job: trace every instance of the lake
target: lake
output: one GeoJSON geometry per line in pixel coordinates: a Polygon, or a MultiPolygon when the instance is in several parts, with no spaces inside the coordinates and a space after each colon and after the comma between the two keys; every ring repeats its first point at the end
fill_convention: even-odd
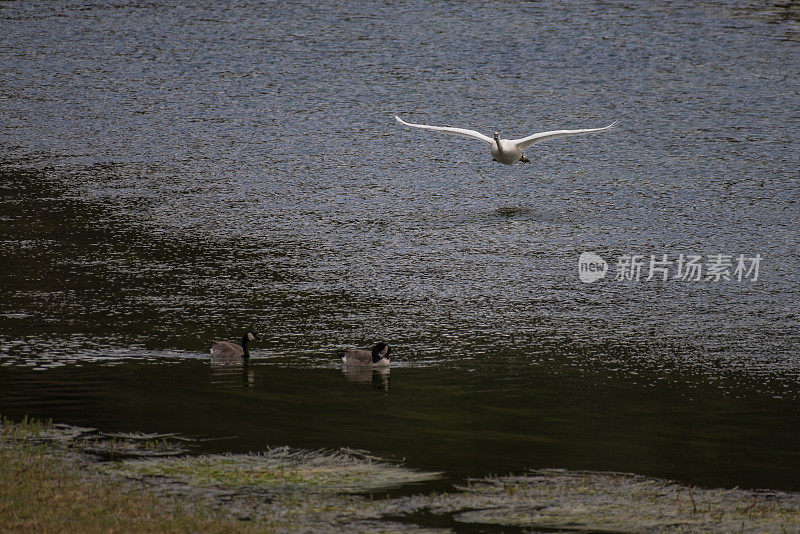
{"type": "Polygon", "coordinates": [[[196,452],[243,452],[284,445],[301,448],[353,447],[448,475],[445,481],[538,468],[626,471],[712,486],[800,490],[800,248],[800,149],[800,7],[796,2],[550,3],[427,2],[406,0],[377,5],[349,2],[146,3],[0,2],[0,236],[0,414],[29,415],[117,431],[177,432],[200,439],[196,452]],[[611,132],[548,141],[525,150],[531,164],[499,165],[479,141],[402,127],[393,115],[412,122],[464,127],[514,138],[545,130],[599,127],[620,120],[611,132]],[[262,334],[246,367],[211,367],[206,350],[211,339],[238,340],[249,327],[262,334]],[[341,368],[336,349],[389,342],[394,360],[389,374],[341,368]],[[580,280],[578,258],[591,251],[607,263],[607,276],[588,284],[580,280]],[[691,257],[700,274],[685,271],[691,257]]]}

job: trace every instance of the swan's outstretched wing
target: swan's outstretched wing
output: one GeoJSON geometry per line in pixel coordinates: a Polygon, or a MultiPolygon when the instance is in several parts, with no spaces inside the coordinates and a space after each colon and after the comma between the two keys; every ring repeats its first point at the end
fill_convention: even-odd
{"type": "Polygon", "coordinates": [[[619,121],[615,121],[615,122],[606,127],[589,129],[561,130],[549,131],[537,133],[524,138],[513,140],[511,142],[515,143],[520,150],[525,149],[534,144],[543,141],[560,137],[599,132],[611,129],[617,125],[619,121]]]}
{"type": "Polygon", "coordinates": [[[404,121],[397,116],[394,117],[399,123],[408,126],[436,131],[452,133],[481,140],[490,144],[494,142],[492,138],[473,130],[451,127],[441,127],[410,123],[404,121]]]}

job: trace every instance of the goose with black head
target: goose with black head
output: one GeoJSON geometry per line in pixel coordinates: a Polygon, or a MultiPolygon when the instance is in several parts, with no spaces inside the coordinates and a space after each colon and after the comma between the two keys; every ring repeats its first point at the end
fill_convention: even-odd
{"type": "Polygon", "coordinates": [[[262,338],[252,330],[248,330],[243,336],[241,345],[224,341],[212,341],[209,345],[212,361],[245,361],[249,359],[250,355],[248,348],[249,341],[258,341],[262,338]]]}
{"type": "Polygon", "coordinates": [[[371,350],[365,349],[350,349],[339,351],[337,354],[341,357],[343,362],[347,365],[362,366],[385,367],[390,365],[390,357],[391,349],[388,344],[381,342],[374,345],[371,350]]]}

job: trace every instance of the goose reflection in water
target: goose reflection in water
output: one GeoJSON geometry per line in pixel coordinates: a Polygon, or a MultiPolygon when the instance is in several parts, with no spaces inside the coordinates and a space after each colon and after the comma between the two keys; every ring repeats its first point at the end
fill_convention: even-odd
{"type": "Polygon", "coordinates": [[[253,370],[249,368],[247,361],[216,360],[211,359],[211,384],[224,387],[253,387],[255,384],[255,376],[253,370]]]}
{"type": "Polygon", "coordinates": [[[373,387],[387,392],[389,391],[390,371],[389,367],[346,366],[345,366],[343,366],[343,372],[347,380],[351,382],[356,382],[364,384],[369,384],[373,387]]]}

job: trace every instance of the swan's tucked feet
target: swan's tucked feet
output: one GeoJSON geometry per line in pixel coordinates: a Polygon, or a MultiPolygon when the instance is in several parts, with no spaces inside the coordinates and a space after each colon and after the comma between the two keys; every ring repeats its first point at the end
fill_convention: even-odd
{"type": "Polygon", "coordinates": [[[531,161],[531,160],[523,155],[522,154],[519,160],[519,161],[525,163],[530,163],[531,161]]]}

